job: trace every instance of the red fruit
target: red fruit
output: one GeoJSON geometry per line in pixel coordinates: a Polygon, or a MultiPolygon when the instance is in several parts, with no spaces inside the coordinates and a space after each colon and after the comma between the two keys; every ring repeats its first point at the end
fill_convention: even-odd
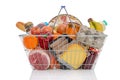
{"type": "Polygon", "coordinates": [[[30,52],[29,59],[30,62],[33,67],[38,70],[45,70],[49,68],[50,63],[50,59],[48,55],[45,51],[39,50],[34,50],[30,52]]]}
{"type": "Polygon", "coordinates": [[[31,31],[31,34],[35,35],[39,35],[41,31],[39,27],[32,27],[30,31],[31,31]]]}
{"type": "Polygon", "coordinates": [[[41,28],[41,32],[46,32],[44,33],[48,32],[51,32],[51,34],[53,30],[52,27],[48,26],[43,26],[45,27],[41,28]]]}

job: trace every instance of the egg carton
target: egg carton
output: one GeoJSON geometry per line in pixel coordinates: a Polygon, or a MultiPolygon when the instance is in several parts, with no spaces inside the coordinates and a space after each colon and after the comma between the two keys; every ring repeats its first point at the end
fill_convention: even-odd
{"type": "Polygon", "coordinates": [[[81,28],[77,34],[77,41],[83,43],[92,47],[98,48],[98,49],[102,48],[102,47],[104,44],[105,38],[108,36],[104,34],[104,33],[96,31],[95,29],[92,29],[84,25],[82,25],[81,28]]]}

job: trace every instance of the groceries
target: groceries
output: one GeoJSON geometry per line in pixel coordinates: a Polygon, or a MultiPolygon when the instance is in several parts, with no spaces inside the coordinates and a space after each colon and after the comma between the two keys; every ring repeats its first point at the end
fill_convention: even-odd
{"type": "Polygon", "coordinates": [[[46,32],[44,33],[48,32],[52,33],[53,30],[52,27],[48,26],[45,26],[41,28],[41,32],[46,32]]]}
{"type": "MultiPolygon", "coordinates": [[[[32,22],[22,23],[24,22],[17,22],[16,24],[17,28],[27,33],[28,34],[22,35],[19,36],[22,38],[22,41],[25,48],[25,50],[28,54],[29,61],[33,68],[34,69],[38,70],[57,69],[92,69],[94,66],[96,62],[96,60],[102,47],[106,36],[103,32],[104,31],[103,24],[102,22],[102,24],[98,22],[94,21],[90,18],[88,21],[90,25],[90,28],[84,25],[82,25],[81,21],[80,21],[75,17],[71,15],[67,14],[63,14],[55,17],[48,23],[46,22],[42,22],[35,26],[34,26],[32,22]]],[[[105,20],[104,23],[105,25],[105,20]]]]}
{"type": "Polygon", "coordinates": [[[58,55],[64,52],[70,44],[74,44],[72,43],[76,41],[74,40],[73,40],[66,35],[61,35],[63,36],[60,36],[55,40],[50,43],[50,47],[54,52],[55,50],[55,54],[58,55]]]}
{"type": "Polygon", "coordinates": [[[27,22],[26,24],[25,22],[25,26],[24,24],[26,32],[29,33],[31,28],[33,27],[33,23],[31,22],[27,22]]]}
{"type": "Polygon", "coordinates": [[[33,23],[31,22],[24,23],[22,22],[17,22],[16,25],[17,28],[27,33],[29,33],[30,29],[33,27],[33,23]]]}
{"type": "Polygon", "coordinates": [[[73,44],[69,45],[66,51],[60,55],[60,59],[63,60],[60,62],[64,61],[62,62],[71,66],[69,67],[72,67],[74,69],[78,69],[82,64],[86,58],[86,52],[85,51],[80,45],[76,44],[73,44]]]}
{"type": "Polygon", "coordinates": [[[95,21],[91,18],[89,18],[88,21],[90,25],[90,28],[94,29],[100,32],[103,32],[105,30],[105,26],[107,26],[107,22],[104,20],[101,22],[97,22],[95,21]]]}
{"type": "Polygon", "coordinates": [[[61,34],[65,34],[66,32],[66,30],[67,24],[59,24],[57,28],[57,32],[61,34]]]}
{"type": "Polygon", "coordinates": [[[37,27],[32,27],[30,31],[31,34],[36,35],[40,35],[41,29],[40,28],[36,26],[37,27]]]}
{"type": "Polygon", "coordinates": [[[17,28],[25,32],[25,30],[24,23],[22,22],[17,22],[16,25],[17,28]]]}
{"type": "Polygon", "coordinates": [[[57,32],[54,30],[53,31],[53,38],[54,40],[58,38],[61,34],[57,32]]]}
{"type": "Polygon", "coordinates": [[[92,67],[93,66],[94,66],[95,61],[97,58],[99,51],[99,50],[92,47],[89,47],[88,50],[89,55],[87,57],[82,66],[82,69],[91,69],[92,67]]]}
{"type": "Polygon", "coordinates": [[[84,25],[82,25],[80,30],[77,34],[77,38],[76,38],[78,42],[79,42],[83,43],[92,47],[98,48],[99,49],[103,47],[101,46],[103,46],[106,35],[104,33],[97,31],[94,29],[92,29],[84,25]]]}
{"type": "Polygon", "coordinates": [[[38,36],[38,40],[39,44],[40,47],[46,50],[48,50],[49,46],[48,48],[49,43],[53,40],[52,34],[49,32],[41,32],[41,34],[40,32],[41,36],[38,36]]]}
{"type": "Polygon", "coordinates": [[[50,62],[50,57],[47,55],[49,54],[42,50],[32,50],[29,55],[29,60],[31,64],[35,69],[40,70],[45,70],[49,68],[50,62]]]}
{"type": "Polygon", "coordinates": [[[23,38],[23,42],[24,46],[28,49],[32,49],[36,48],[38,44],[38,40],[36,36],[28,35],[23,38]]]}
{"type": "Polygon", "coordinates": [[[56,59],[54,55],[50,55],[50,69],[60,69],[60,64],[56,59]]]}
{"type": "Polygon", "coordinates": [[[80,24],[78,24],[74,22],[69,22],[66,28],[66,34],[71,35],[75,35],[75,36],[69,36],[70,38],[75,39],[76,39],[76,36],[77,33],[80,29],[80,24]]]}

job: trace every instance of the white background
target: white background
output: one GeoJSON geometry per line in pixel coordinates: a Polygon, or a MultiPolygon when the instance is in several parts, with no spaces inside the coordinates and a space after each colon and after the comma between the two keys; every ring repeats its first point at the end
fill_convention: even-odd
{"type": "Polygon", "coordinates": [[[41,22],[48,21],[53,17],[56,16],[59,10],[61,5],[66,5],[67,10],[70,14],[74,15],[79,18],[82,22],[83,24],[88,25],[87,20],[87,19],[91,17],[96,20],[100,21],[104,19],[108,22],[108,25],[105,32],[108,36],[107,38],[104,46],[95,69],[96,77],[97,75],[98,80],[120,80],[119,73],[120,75],[120,34],[120,5],[119,0],[0,0],[0,80],[29,80],[32,70],[30,66],[23,48],[23,46],[18,36],[20,34],[25,33],[17,29],[15,25],[17,21],[22,21],[24,22],[31,21],[36,25],[41,22]]]}

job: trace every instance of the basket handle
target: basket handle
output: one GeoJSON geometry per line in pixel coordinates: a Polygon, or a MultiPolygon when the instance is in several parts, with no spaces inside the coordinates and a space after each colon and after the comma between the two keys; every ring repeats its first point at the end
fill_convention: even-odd
{"type": "Polygon", "coordinates": [[[63,10],[61,9],[64,9],[68,17],[70,22],[75,30],[75,32],[77,32],[73,23],[72,22],[66,9],[66,6],[61,6],[60,11],[59,10],[56,20],[55,18],[54,26],[54,28],[56,24],[61,11],[63,10]]]}

